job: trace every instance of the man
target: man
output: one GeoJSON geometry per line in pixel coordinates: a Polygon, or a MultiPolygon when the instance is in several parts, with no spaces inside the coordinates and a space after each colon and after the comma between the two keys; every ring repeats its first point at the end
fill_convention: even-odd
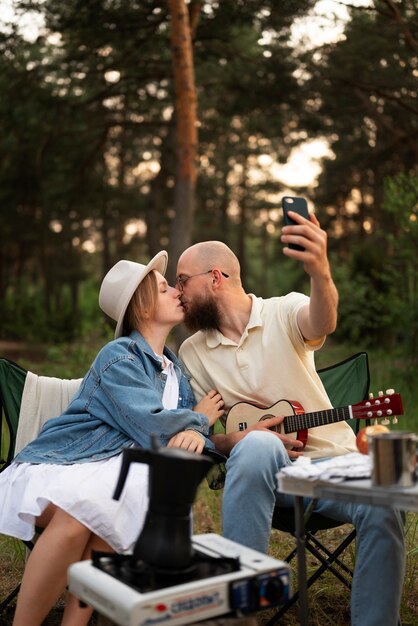
{"type": "MultiPolygon", "coordinates": [[[[331,404],[315,369],[314,353],[336,327],[338,299],[327,256],[327,237],[313,213],[308,219],[291,212],[296,225],[283,227],[281,240],[285,245],[283,251],[286,256],[302,263],[310,279],[310,297],[295,293],[263,300],[245,292],[241,283],[239,262],[231,250],[220,242],[203,242],[190,247],[179,258],[177,270],[177,285],[181,291],[186,323],[191,330],[198,331],[184,342],[179,354],[192,376],[192,385],[198,400],[213,387],[220,393],[227,409],[240,400],[268,407],[281,399],[298,400],[306,412],[329,408],[331,404]],[[289,249],[288,244],[297,244],[305,250],[289,249]]],[[[260,422],[241,432],[214,434],[212,438],[217,448],[228,456],[222,515],[224,536],[260,551],[267,551],[274,505],[288,506],[292,499],[277,492],[276,472],[302,454],[314,458],[336,456],[356,450],[354,434],[348,424],[342,422],[310,429],[306,446],[302,452],[300,442],[268,429],[284,420],[279,416],[260,422]]],[[[314,510],[340,521],[353,523],[357,530],[357,554],[352,593],[352,625],[372,626],[397,625],[404,569],[403,521],[399,512],[390,509],[319,500],[314,510]],[[380,594],[370,601],[370,581],[379,582],[380,594]]]]}

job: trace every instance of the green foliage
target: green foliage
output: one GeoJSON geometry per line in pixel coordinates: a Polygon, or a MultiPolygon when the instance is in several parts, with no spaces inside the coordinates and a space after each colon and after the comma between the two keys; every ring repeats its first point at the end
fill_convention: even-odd
{"type": "Polygon", "coordinates": [[[384,198],[382,204],[382,208],[387,211],[396,215],[399,225],[404,228],[409,232],[411,230],[416,238],[418,227],[417,219],[418,209],[418,175],[408,174],[405,172],[401,172],[394,176],[385,178],[384,183],[384,198]]]}
{"type": "Polygon", "coordinates": [[[390,344],[392,341],[394,324],[398,314],[396,302],[394,295],[393,277],[384,272],[382,267],[370,267],[367,273],[351,271],[349,266],[339,266],[334,271],[334,278],[338,287],[339,295],[339,321],[335,335],[339,341],[357,343],[362,342],[365,347],[373,346],[383,341],[390,344]]]}
{"type": "Polygon", "coordinates": [[[401,172],[392,177],[387,177],[384,182],[384,192],[382,204],[383,211],[394,219],[394,228],[384,233],[387,244],[388,250],[392,252],[391,269],[393,277],[394,293],[397,303],[395,307],[398,313],[396,326],[397,338],[402,344],[406,357],[416,363],[418,351],[418,324],[417,320],[418,308],[418,278],[416,268],[416,251],[418,244],[418,175],[411,173],[401,172]]]}
{"type": "MultiPolygon", "coordinates": [[[[287,161],[291,148],[309,137],[328,138],[335,157],[326,160],[318,188],[309,191],[327,232],[341,298],[339,337],[354,341],[401,343],[411,359],[417,354],[416,201],[416,90],[414,36],[417,8],[410,0],[397,4],[397,19],[377,0],[366,9],[353,7],[341,39],[305,52],[294,48],[290,29],[297,19],[309,17],[315,1],[224,2],[203,4],[194,36],[194,56],[199,114],[199,168],[194,239],[222,239],[239,254],[246,288],[265,296],[309,288],[302,268],[282,257],[278,235],[280,220],[277,195],[285,186],[268,170],[255,180],[261,156],[279,163],[287,161]]],[[[75,0],[15,2],[17,12],[39,12],[46,24],[35,41],[25,41],[15,24],[0,31],[0,121],[3,131],[0,141],[0,304],[2,337],[62,341],[88,332],[97,318],[97,287],[104,272],[117,258],[141,258],[168,246],[173,200],[173,184],[176,169],[172,73],[167,4],[161,1],[107,2],[99,0],[81,5],[75,0]],[[132,219],[140,220],[143,235],[127,236],[124,227],[132,219]]]]}
{"type": "Polygon", "coordinates": [[[417,298],[417,282],[415,278],[416,272],[416,250],[418,243],[418,175],[412,173],[400,172],[393,176],[386,177],[384,181],[382,207],[383,211],[393,217],[394,229],[384,234],[389,248],[396,251],[395,266],[403,272],[408,272],[406,277],[414,281],[405,283],[405,290],[408,300],[417,298]]]}
{"type": "Polygon", "coordinates": [[[2,315],[2,335],[10,340],[24,340],[36,343],[49,340],[68,340],[76,335],[78,328],[78,323],[65,303],[59,308],[53,308],[50,312],[46,311],[43,295],[39,289],[29,287],[19,293],[10,292],[5,300],[2,315]]]}
{"type": "MultiPolygon", "coordinates": [[[[66,344],[58,344],[48,347],[46,355],[47,362],[43,367],[43,375],[53,375],[52,372],[60,370],[60,377],[69,379],[76,378],[82,378],[87,372],[97,353],[97,344],[102,342],[93,341],[91,337],[87,339],[82,339],[75,343],[70,345],[66,344]]],[[[106,343],[104,337],[102,346],[106,343]]]]}
{"type": "Polygon", "coordinates": [[[347,259],[342,263],[335,252],[333,256],[334,275],[340,295],[339,320],[336,336],[339,341],[362,341],[364,346],[378,346],[383,345],[396,348],[403,353],[405,359],[412,368],[417,361],[418,347],[418,279],[416,269],[416,250],[418,243],[417,211],[418,207],[418,178],[414,175],[401,172],[385,179],[381,213],[387,226],[354,243],[347,259]]]}
{"type": "Polygon", "coordinates": [[[98,296],[99,286],[95,280],[86,280],[80,285],[79,296],[79,306],[75,312],[72,306],[71,294],[66,286],[59,292],[59,297],[55,298],[48,309],[45,304],[44,295],[39,287],[25,282],[21,284],[19,292],[9,289],[7,294],[2,312],[2,335],[9,340],[25,341],[35,344],[49,343],[54,344],[61,344],[72,341],[76,344],[80,337],[97,336],[107,337],[111,331],[111,326],[106,323],[98,304],[98,296]]]}

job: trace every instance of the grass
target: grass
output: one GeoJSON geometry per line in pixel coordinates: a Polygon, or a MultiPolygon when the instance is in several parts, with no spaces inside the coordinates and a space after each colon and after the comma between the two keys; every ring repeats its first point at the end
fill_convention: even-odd
{"type": "MultiPolygon", "coordinates": [[[[414,385],[413,372],[400,355],[387,353],[382,350],[369,350],[371,389],[376,394],[381,389],[393,388],[402,395],[405,413],[392,428],[418,432],[418,388],[414,385]]],[[[17,359],[22,366],[39,374],[64,378],[78,378],[84,374],[99,348],[107,340],[99,336],[91,336],[82,344],[50,347],[41,359],[17,359]]],[[[309,595],[311,624],[321,626],[346,626],[350,623],[349,614],[350,598],[349,591],[330,574],[325,574],[310,590],[309,595]]],[[[406,535],[407,565],[402,601],[402,621],[404,626],[418,624],[418,515],[409,513],[407,517],[406,535]]],[[[221,514],[222,492],[210,490],[203,480],[194,507],[194,532],[198,533],[221,532],[221,514]]],[[[0,600],[20,579],[24,564],[24,550],[20,542],[0,536],[0,600]]],[[[364,348],[360,346],[346,346],[336,345],[329,341],[324,349],[318,353],[316,359],[318,368],[333,364],[364,348]]],[[[271,534],[270,554],[283,560],[294,546],[294,539],[290,536],[275,530],[271,534]]],[[[323,540],[333,545],[339,543],[346,526],[321,532],[323,540]]],[[[280,624],[286,626],[296,626],[299,622],[296,605],[281,619],[280,624]]],[[[380,589],[378,581],[370,581],[371,601],[375,593],[390,593],[390,590],[380,589]]],[[[354,548],[346,551],[344,557],[349,565],[355,562],[354,548]]],[[[270,616],[268,611],[258,614],[258,623],[263,626],[270,616]]],[[[308,573],[315,568],[312,558],[308,556],[308,573]]],[[[295,564],[292,564],[293,581],[297,581],[295,564]]]]}
{"type": "Polygon", "coordinates": [[[6,596],[16,587],[15,582],[19,581],[25,559],[26,549],[23,543],[13,538],[0,535],[1,574],[1,597],[6,596]]]}

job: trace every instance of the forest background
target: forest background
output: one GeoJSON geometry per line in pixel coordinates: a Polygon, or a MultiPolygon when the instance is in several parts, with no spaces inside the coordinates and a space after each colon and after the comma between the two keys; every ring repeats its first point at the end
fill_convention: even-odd
{"type": "MultiPolygon", "coordinates": [[[[396,427],[418,431],[418,393],[415,382],[418,356],[418,281],[416,255],[418,240],[418,5],[412,0],[329,1],[305,0],[160,0],[3,0],[14,12],[0,11],[0,336],[3,346],[25,343],[18,362],[38,373],[72,378],[84,375],[98,347],[112,337],[112,326],[101,314],[96,300],[100,283],[107,270],[121,257],[145,262],[162,247],[170,252],[169,281],[174,281],[177,254],[196,240],[219,239],[232,247],[239,257],[245,289],[266,297],[294,290],[310,293],[304,269],[284,257],[279,238],[282,222],[280,201],[283,194],[304,195],[327,232],[332,271],[340,294],[339,327],[318,356],[318,365],[325,365],[362,349],[371,356],[372,389],[394,387],[402,393],[406,414],[396,427]],[[301,149],[320,147],[315,178],[302,168],[286,181],[283,173],[301,149]]],[[[411,522],[408,574],[402,611],[413,622],[418,613],[416,525],[411,522]]],[[[219,502],[211,510],[211,495],[200,501],[206,523],[215,514],[214,530],[219,530],[219,502]]],[[[327,607],[337,606],[330,623],[347,623],[332,595],[327,607]]],[[[317,623],[327,624],[322,601],[317,623]]],[[[173,348],[181,341],[184,331],[172,336],[173,348]]]]}
{"type": "MultiPolygon", "coordinates": [[[[103,275],[120,257],[144,261],[163,247],[170,252],[169,279],[173,282],[177,255],[193,241],[218,238],[232,247],[239,257],[245,288],[263,297],[310,288],[302,267],[283,256],[279,236],[282,220],[279,200],[286,192],[306,196],[329,237],[329,254],[340,295],[339,326],[332,340],[352,352],[358,348],[374,350],[393,367],[394,382],[401,381],[406,394],[413,395],[418,349],[418,277],[416,269],[418,190],[418,7],[412,0],[386,0],[346,2],[235,0],[210,1],[100,0],[8,0],[15,13],[10,21],[3,10],[0,25],[0,339],[53,346],[112,336],[97,307],[97,292],[103,275]],[[319,177],[313,178],[301,169],[290,187],[282,180],[280,167],[292,160],[298,147],[315,145],[322,148],[319,177]],[[344,20],[338,17],[343,6],[347,15],[344,20]]],[[[82,375],[89,364],[83,362],[77,375],[82,375]]],[[[182,336],[173,336],[174,348],[182,336]]],[[[412,420],[417,416],[411,402],[412,420]]]]}

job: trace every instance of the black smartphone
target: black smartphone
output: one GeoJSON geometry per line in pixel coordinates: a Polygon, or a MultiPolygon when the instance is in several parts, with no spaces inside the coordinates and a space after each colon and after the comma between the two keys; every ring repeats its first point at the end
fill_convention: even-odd
{"type": "MultiPolygon", "coordinates": [[[[283,196],[282,201],[282,205],[284,216],[284,225],[294,225],[297,223],[288,216],[288,211],[293,211],[301,215],[309,220],[310,218],[307,203],[305,199],[301,197],[283,196]]],[[[305,249],[301,246],[294,244],[289,244],[289,248],[297,250],[304,251],[305,249]]]]}

